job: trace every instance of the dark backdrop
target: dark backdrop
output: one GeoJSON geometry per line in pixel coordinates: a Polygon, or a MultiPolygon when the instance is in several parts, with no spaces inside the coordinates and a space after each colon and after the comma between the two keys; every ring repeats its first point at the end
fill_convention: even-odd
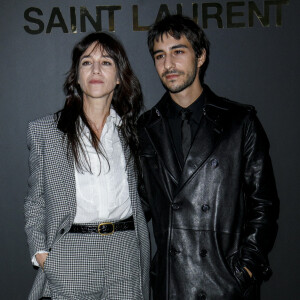
{"type": "Polygon", "coordinates": [[[274,274],[270,281],[263,285],[262,295],[264,300],[299,300],[299,217],[300,203],[298,199],[299,191],[299,122],[297,117],[300,106],[298,93],[299,79],[299,46],[300,28],[299,23],[300,1],[293,0],[263,1],[227,1],[223,0],[189,1],[170,1],[147,1],[137,0],[133,1],[69,0],[62,1],[48,0],[1,0],[0,9],[0,58],[1,62],[0,107],[0,170],[1,174],[0,231],[1,235],[0,254],[0,298],[10,300],[26,299],[32,284],[35,273],[31,265],[24,232],[23,200],[26,193],[28,169],[27,163],[28,153],[26,146],[26,129],[28,121],[56,111],[62,107],[64,100],[62,85],[70,63],[70,54],[74,43],[93,30],[92,22],[97,30],[114,30],[125,46],[134,69],[142,84],[146,107],[149,108],[157,102],[164,91],[157,76],[146,46],[147,27],[159,16],[168,10],[173,13],[181,9],[184,14],[198,19],[199,24],[204,26],[212,45],[210,61],[205,81],[216,93],[236,101],[255,105],[260,119],[270,139],[271,151],[281,204],[278,237],[270,258],[274,274]]]}

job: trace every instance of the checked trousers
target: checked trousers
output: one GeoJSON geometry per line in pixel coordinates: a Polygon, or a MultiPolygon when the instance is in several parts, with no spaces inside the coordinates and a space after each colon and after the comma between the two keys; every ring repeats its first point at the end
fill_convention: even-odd
{"type": "Polygon", "coordinates": [[[135,231],[114,232],[114,234],[103,236],[96,233],[85,234],[79,233],[68,233],[64,236],[55,244],[46,260],[44,267],[44,271],[49,284],[52,300],[138,300],[143,299],[141,288],[141,279],[139,260],[139,251],[135,231]]]}

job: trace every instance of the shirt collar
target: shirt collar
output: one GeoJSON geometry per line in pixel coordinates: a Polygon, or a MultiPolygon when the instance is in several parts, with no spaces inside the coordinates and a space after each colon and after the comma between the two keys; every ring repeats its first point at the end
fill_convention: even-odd
{"type": "Polygon", "coordinates": [[[199,115],[200,117],[203,111],[204,101],[205,101],[204,90],[199,97],[189,106],[186,108],[184,108],[179,105],[174,101],[172,99],[169,95],[168,100],[168,104],[167,117],[172,118],[180,118],[180,112],[184,109],[188,110],[192,113],[191,118],[191,119],[199,125],[200,121],[199,115]]]}
{"type": "MultiPolygon", "coordinates": [[[[109,127],[113,124],[117,126],[120,126],[121,120],[120,116],[117,114],[115,110],[111,107],[110,109],[110,113],[107,118],[106,121],[106,125],[109,127]]],[[[83,134],[88,135],[90,133],[88,128],[83,122],[81,118],[81,116],[79,119],[80,129],[83,134]]]]}

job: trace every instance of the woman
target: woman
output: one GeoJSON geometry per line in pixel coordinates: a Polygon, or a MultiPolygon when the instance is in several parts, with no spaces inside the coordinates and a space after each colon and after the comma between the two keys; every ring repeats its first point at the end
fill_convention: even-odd
{"type": "Polygon", "coordinates": [[[126,54],[121,44],[111,36],[105,33],[92,33],[79,42],[73,49],[72,65],[65,82],[66,101],[63,109],[56,114],[39,119],[30,123],[28,131],[29,163],[30,170],[28,194],[25,200],[25,229],[33,264],[40,267],[29,298],[30,299],[79,300],[118,299],[148,299],[149,242],[146,222],[141,207],[137,191],[137,175],[135,162],[137,158],[137,138],[135,124],[142,105],[142,97],[139,83],[131,68],[126,54]]]}

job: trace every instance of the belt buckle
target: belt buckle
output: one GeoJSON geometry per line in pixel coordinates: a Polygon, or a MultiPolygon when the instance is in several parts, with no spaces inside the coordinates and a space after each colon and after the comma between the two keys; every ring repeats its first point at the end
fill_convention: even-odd
{"type": "Polygon", "coordinates": [[[115,224],[110,222],[104,222],[106,223],[102,223],[98,225],[98,233],[101,235],[109,235],[114,233],[115,231],[115,224]]]}

